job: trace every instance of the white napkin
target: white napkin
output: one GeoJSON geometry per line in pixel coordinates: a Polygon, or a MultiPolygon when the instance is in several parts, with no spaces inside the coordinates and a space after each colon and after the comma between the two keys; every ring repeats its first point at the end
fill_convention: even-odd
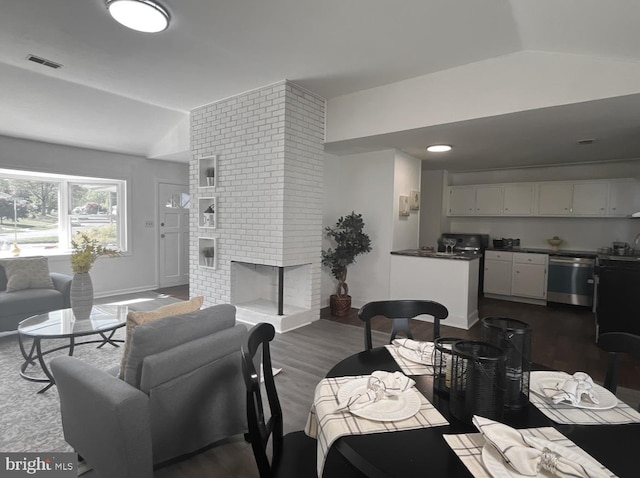
{"type": "MultiPolygon", "coordinates": [[[[537,476],[540,470],[544,469],[559,477],[566,478],[606,478],[608,475],[601,471],[570,460],[549,449],[549,441],[524,435],[517,430],[498,422],[482,417],[474,415],[473,422],[488,443],[496,448],[507,464],[520,474],[527,476],[537,476]]],[[[563,448],[559,446],[553,446],[554,451],[563,448]]]]}
{"type": "Polygon", "coordinates": [[[366,391],[360,393],[356,393],[348,397],[339,403],[336,411],[359,409],[383,399],[394,399],[399,394],[411,388],[416,382],[400,372],[374,371],[369,378],[366,391]]]}
{"type": "Polygon", "coordinates": [[[594,385],[593,381],[589,375],[583,372],[575,372],[573,376],[565,381],[560,386],[552,387],[544,387],[542,390],[546,397],[551,398],[555,404],[565,401],[569,402],[576,407],[585,397],[594,404],[598,404],[599,401],[592,391],[594,385]]]}
{"type": "Polygon", "coordinates": [[[403,347],[415,351],[419,353],[422,359],[430,359],[433,352],[434,346],[433,342],[416,341],[411,339],[401,338],[403,339],[393,339],[392,344],[398,347],[403,347]]]}

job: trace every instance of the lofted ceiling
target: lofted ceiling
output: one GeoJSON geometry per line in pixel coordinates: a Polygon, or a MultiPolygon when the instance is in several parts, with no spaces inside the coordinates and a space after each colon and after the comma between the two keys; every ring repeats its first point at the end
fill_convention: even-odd
{"type": "MultiPolygon", "coordinates": [[[[473,0],[323,0],[157,0],[169,10],[173,19],[167,31],[149,35],[126,29],[109,18],[104,0],[1,0],[0,11],[0,96],[0,134],[4,135],[161,159],[188,160],[188,112],[193,108],[286,79],[328,99],[521,51],[557,52],[640,63],[640,31],[634,23],[640,16],[640,3],[635,0],[495,0],[480,2],[473,0]],[[30,54],[64,65],[56,70],[26,60],[30,54]],[[184,142],[172,141],[181,135],[184,142]]],[[[583,161],[640,158],[640,95],[620,97],[445,124],[345,142],[330,147],[335,154],[392,147],[425,160],[424,145],[442,138],[457,145],[445,164],[448,169],[477,169],[563,163],[579,158],[583,161]],[[585,134],[597,141],[588,147],[575,144],[585,134]]],[[[429,167],[444,167],[436,159],[429,167]]]]}

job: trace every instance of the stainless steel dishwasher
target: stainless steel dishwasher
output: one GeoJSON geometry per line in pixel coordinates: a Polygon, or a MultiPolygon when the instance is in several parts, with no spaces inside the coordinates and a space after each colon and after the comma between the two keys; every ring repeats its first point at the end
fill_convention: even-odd
{"type": "Polygon", "coordinates": [[[594,287],[594,270],[595,258],[563,256],[549,256],[549,270],[547,292],[547,301],[554,302],[591,307],[593,303],[594,287]]]}

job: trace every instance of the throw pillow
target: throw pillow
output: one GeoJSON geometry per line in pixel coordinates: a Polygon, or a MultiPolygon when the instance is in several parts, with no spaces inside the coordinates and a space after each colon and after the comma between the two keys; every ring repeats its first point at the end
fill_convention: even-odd
{"type": "Polygon", "coordinates": [[[124,372],[129,354],[131,341],[135,327],[158,320],[162,318],[194,312],[200,309],[204,300],[204,296],[198,296],[189,300],[167,305],[154,310],[146,312],[138,311],[132,311],[127,314],[125,342],[123,356],[120,369],[119,377],[124,379],[124,372]]]}
{"type": "Polygon", "coordinates": [[[12,292],[25,289],[48,288],[54,288],[53,282],[50,276],[47,257],[39,257],[0,259],[0,265],[4,268],[7,279],[6,292],[12,292]]]}

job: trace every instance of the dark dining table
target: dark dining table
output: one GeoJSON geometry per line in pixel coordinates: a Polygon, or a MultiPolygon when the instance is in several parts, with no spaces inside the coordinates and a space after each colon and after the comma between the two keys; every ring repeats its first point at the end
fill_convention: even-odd
{"type": "MultiPolygon", "coordinates": [[[[367,476],[375,478],[401,477],[468,478],[473,476],[443,438],[443,434],[478,433],[473,425],[457,420],[449,411],[449,397],[433,392],[433,375],[410,376],[416,381],[416,387],[439,411],[449,421],[450,425],[380,433],[342,436],[335,441],[332,447],[354,466],[367,476]]],[[[640,460],[636,454],[640,451],[640,424],[608,425],[567,425],[554,423],[530,403],[525,408],[515,411],[505,411],[502,422],[515,428],[554,427],[564,435],[619,477],[640,477],[640,460]]],[[[353,355],[336,364],[327,374],[327,378],[362,375],[368,375],[377,370],[393,372],[402,370],[385,347],[380,347],[353,355]]]]}

